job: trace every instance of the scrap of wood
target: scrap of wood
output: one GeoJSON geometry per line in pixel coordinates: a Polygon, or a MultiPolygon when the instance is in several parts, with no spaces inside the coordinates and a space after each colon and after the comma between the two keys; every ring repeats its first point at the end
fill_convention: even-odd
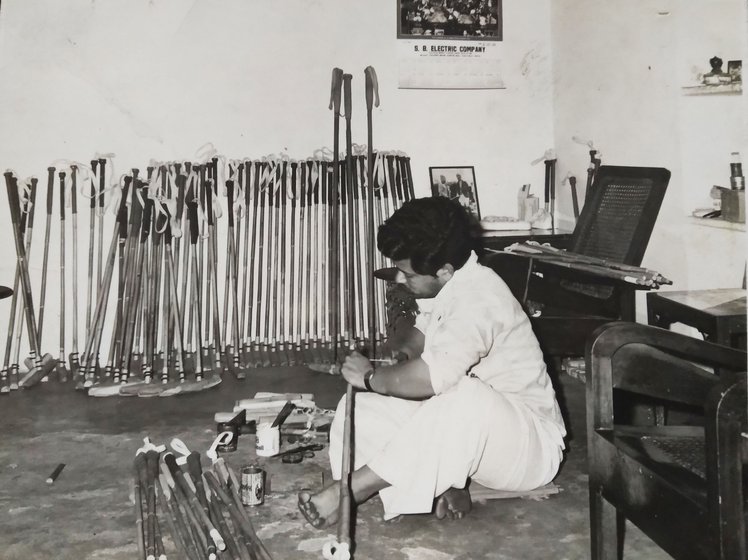
{"type": "Polygon", "coordinates": [[[517,491],[495,490],[488,488],[476,483],[471,483],[469,490],[472,501],[482,501],[496,499],[505,499],[516,498],[538,500],[542,500],[547,498],[552,495],[560,493],[561,489],[552,482],[533,490],[525,491],[517,491]]]}

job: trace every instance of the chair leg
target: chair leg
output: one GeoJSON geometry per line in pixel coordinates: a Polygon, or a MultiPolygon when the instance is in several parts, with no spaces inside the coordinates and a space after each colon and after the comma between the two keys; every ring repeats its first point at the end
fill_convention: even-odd
{"type": "Polygon", "coordinates": [[[591,550],[591,560],[618,560],[622,559],[624,517],[617,512],[616,508],[603,498],[600,489],[590,486],[590,528],[591,550]]]}

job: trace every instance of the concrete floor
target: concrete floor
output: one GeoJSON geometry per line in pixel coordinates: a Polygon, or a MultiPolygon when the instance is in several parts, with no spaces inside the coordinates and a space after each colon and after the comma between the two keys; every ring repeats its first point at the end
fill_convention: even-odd
{"type": "MultiPolygon", "coordinates": [[[[219,386],[204,393],[165,398],[93,398],[74,391],[72,386],[52,382],[2,397],[0,459],[0,559],[97,559],[116,560],[137,558],[135,515],[130,497],[133,457],[146,435],[155,443],[166,443],[178,436],[192,449],[206,451],[215,434],[214,412],[231,410],[235,399],[252,397],[257,391],[313,392],[319,407],[332,408],[344,391],[342,379],[297,368],[255,370],[243,382],[227,379],[219,386]],[[53,486],[44,481],[60,461],[67,465],[53,486]]],[[[461,521],[438,521],[432,515],[410,516],[395,525],[381,521],[381,504],[376,497],[359,508],[355,532],[357,560],[588,559],[589,541],[583,383],[562,374],[559,384],[560,401],[569,421],[570,436],[567,457],[555,482],[561,492],[542,500],[505,499],[476,503],[470,515],[461,521]]],[[[322,558],[321,548],[336,530],[318,531],[306,524],[296,508],[296,492],[302,487],[320,483],[327,468],[324,452],[298,466],[282,464],[279,459],[267,459],[263,464],[272,477],[272,490],[263,506],[249,509],[256,529],[275,560],[322,558]]],[[[669,558],[635,528],[628,526],[624,558],[655,560],[669,558]]],[[[236,469],[255,459],[251,436],[241,435],[238,450],[223,456],[236,469]]]]}

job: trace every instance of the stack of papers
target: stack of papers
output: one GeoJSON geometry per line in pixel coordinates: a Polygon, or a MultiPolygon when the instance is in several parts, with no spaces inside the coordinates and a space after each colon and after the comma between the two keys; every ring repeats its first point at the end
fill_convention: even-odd
{"type": "Polygon", "coordinates": [[[489,216],[481,220],[480,224],[484,232],[489,231],[500,231],[523,230],[530,230],[531,226],[530,222],[525,220],[520,220],[517,218],[505,216],[489,216]]]}

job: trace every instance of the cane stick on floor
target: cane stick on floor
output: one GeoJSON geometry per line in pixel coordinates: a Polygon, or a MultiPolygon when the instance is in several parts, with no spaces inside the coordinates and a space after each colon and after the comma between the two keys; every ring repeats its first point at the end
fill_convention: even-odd
{"type": "Polygon", "coordinates": [[[352,558],[354,543],[352,521],[352,511],[353,505],[350,484],[353,447],[352,446],[353,438],[352,433],[355,392],[353,386],[348,383],[346,391],[346,401],[343,440],[342,462],[338,509],[339,513],[338,524],[337,541],[326,543],[323,548],[323,557],[327,560],[348,560],[352,558]]]}

